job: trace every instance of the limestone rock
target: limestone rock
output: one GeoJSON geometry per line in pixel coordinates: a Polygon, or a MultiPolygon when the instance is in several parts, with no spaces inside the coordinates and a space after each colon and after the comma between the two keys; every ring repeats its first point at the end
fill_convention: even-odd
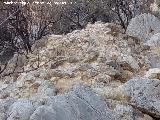
{"type": "MultiPolygon", "coordinates": [[[[137,25],[130,25],[133,29],[129,28],[131,32],[135,30],[133,37],[129,37],[126,35],[122,34],[122,30],[117,24],[97,22],[96,23],[87,25],[85,29],[73,31],[73,32],[66,35],[50,35],[41,39],[34,44],[32,48],[33,52],[27,55],[29,59],[21,57],[18,63],[21,67],[18,71],[24,70],[24,72],[15,74],[15,77],[12,76],[8,77],[1,77],[0,86],[0,98],[5,100],[13,97],[14,99],[21,98],[20,100],[16,100],[10,104],[6,103],[8,105],[1,105],[6,102],[0,102],[0,118],[11,120],[17,119],[24,120],[41,120],[39,119],[54,120],[112,120],[116,119],[129,120],[135,119],[136,120],[151,120],[151,117],[142,113],[143,112],[159,119],[159,95],[158,91],[159,87],[153,87],[155,82],[150,83],[151,79],[149,82],[138,80],[132,83],[127,81],[137,75],[145,75],[138,72],[145,73],[150,66],[146,64],[149,57],[146,56],[147,52],[154,53],[143,46],[145,45],[138,43],[139,39],[135,39],[135,37],[148,38],[148,34],[144,33],[151,27],[147,25],[153,22],[150,26],[154,28],[154,32],[150,28],[150,35],[159,29],[158,24],[158,19],[149,14],[144,14],[139,17],[137,16],[139,21],[144,20],[144,27],[143,22],[139,23],[133,22],[137,25]],[[82,84],[79,86],[72,87],[77,84],[82,84]],[[136,97],[138,92],[140,97],[136,97]],[[92,89],[96,91],[96,93],[92,91],[92,89]],[[144,29],[138,28],[139,26],[144,29]],[[138,35],[142,33],[144,35],[138,35]]],[[[12,69],[13,68],[17,59],[10,61],[12,69]]]]}
{"type": "Polygon", "coordinates": [[[144,14],[139,15],[132,19],[131,20],[127,28],[127,29],[126,33],[130,36],[138,38],[141,40],[144,40],[142,41],[146,40],[150,39],[150,38],[152,35],[157,33],[160,32],[160,22],[154,15],[147,13],[149,14],[144,13],[144,14]]]}
{"type": "Polygon", "coordinates": [[[153,35],[153,37],[152,35],[150,39],[146,41],[146,45],[150,46],[151,47],[158,47],[160,44],[160,33],[157,33],[153,35]]]}
{"type": "Polygon", "coordinates": [[[152,68],[160,68],[160,56],[153,53],[154,54],[149,54],[148,56],[149,66],[152,68]]]}
{"type": "Polygon", "coordinates": [[[118,60],[121,62],[119,64],[123,67],[124,67],[125,70],[135,71],[139,69],[138,61],[136,60],[135,59],[135,58],[129,55],[123,55],[121,60],[118,60]]]}
{"type": "Polygon", "coordinates": [[[132,119],[139,120],[153,120],[150,116],[146,115],[143,115],[140,111],[136,111],[132,106],[120,104],[116,104],[118,105],[115,105],[115,107],[113,111],[115,113],[114,116],[115,114],[115,119],[118,120],[116,119],[123,120],[134,120],[132,119]]]}
{"type": "MultiPolygon", "coordinates": [[[[32,96],[37,91],[38,87],[42,82],[37,83],[34,81],[41,81],[45,80],[53,82],[56,88],[61,92],[68,90],[72,87],[77,83],[82,83],[86,84],[90,86],[97,81],[99,81],[97,77],[103,76],[104,80],[100,80],[106,85],[115,80],[126,81],[133,77],[135,72],[136,72],[140,69],[139,62],[140,55],[132,52],[128,41],[124,39],[124,35],[122,34],[121,29],[118,25],[111,23],[107,23],[97,22],[94,24],[89,24],[85,29],[81,30],[74,31],[66,35],[50,35],[46,37],[42,38],[42,40],[37,41],[33,47],[33,53],[28,55],[29,59],[26,66],[24,66],[24,70],[30,72],[23,73],[19,75],[18,79],[16,79],[16,84],[18,88],[21,92],[13,94],[17,97],[24,96],[32,96]],[[122,72],[119,67],[121,64],[122,72]],[[112,80],[107,80],[109,77],[112,80]],[[105,76],[109,76],[107,79],[105,76]]],[[[97,82],[97,86],[99,83],[97,82]]]]}
{"type": "Polygon", "coordinates": [[[18,120],[16,119],[23,120],[27,120],[29,119],[31,114],[33,113],[35,109],[32,102],[29,100],[21,99],[17,101],[11,105],[8,112],[8,116],[7,120],[18,120]]]}
{"type": "Polygon", "coordinates": [[[148,69],[150,70],[146,72],[145,77],[149,78],[150,79],[160,79],[160,69],[158,68],[151,68],[153,69],[148,69]]]}
{"type": "Polygon", "coordinates": [[[89,88],[84,86],[78,86],[80,85],[73,87],[73,90],[68,93],[49,98],[46,98],[47,103],[50,103],[38,107],[31,116],[29,120],[37,120],[41,119],[50,120],[111,120],[115,119],[126,120],[133,120],[131,119],[140,120],[152,120],[152,118],[148,116],[143,114],[140,112],[135,110],[132,106],[128,105],[123,105],[122,103],[114,101],[114,102],[107,100],[107,105],[104,100],[98,96],[89,88]]]}
{"type": "Polygon", "coordinates": [[[43,106],[42,106],[36,109],[34,113],[32,115],[30,120],[38,120],[41,118],[48,120],[76,120],[74,119],[83,120],[111,120],[111,114],[109,114],[109,111],[107,105],[101,98],[91,91],[88,87],[80,86],[76,86],[72,91],[66,94],[62,95],[55,96],[52,100],[53,101],[52,105],[48,106],[49,107],[43,106]]]}
{"type": "Polygon", "coordinates": [[[7,118],[7,112],[9,108],[15,101],[16,100],[9,98],[11,99],[2,100],[1,98],[0,103],[0,120],[6,120],[7,118]]]}
{"type": "Polygon", "coordinates": [[[45,97],[41,96],[41,98],[39,99],[30,100],[24,99],[17,100],[16,102],[10,102],[9,101],[10,105],[9,104],[5,107],[0,107],[0,111],[1,110],[5,112],[1,112],[1,115],[4,119],[5,120],[7,116],[6,114],[8,113],[8,117],[7,120],[40,120],[40,119],[47,120],[76,120],[74,119],[83,120],[111,120],[115,119],[128,120],[132,119],[141,120],[151,120],[153,119],[149,116],[145,115],[140,112],[135,110],[132,106],[128,105],[124,105],[121,103],[116,101],[112,102],[108,100],[104,101],[101,97],[96,94],[88,87],[80,85],[78,85],[73,88],[70,92],[63,94],[55,96],[45,97]],[[7,112],[8,108],[10,110],[7,112]]]}
{"type": "MultiPolygon", "coordinates": [[[[29,120],[59,120],[57,119],[61,120],[63,120],[57,117],[56,119],[56,114],[57,114],[55,110],[52,108],[48,106],[41,106],[37,108],[32,115],[29,120]]],[[[61,116],[63,116],[62,114],[61,116]]]]}
{"type": "Polygon", "coordinates": [[[156,118],[160,118],[160,81],[158,80],[151,80],[143,78],[135,78],[125,83],[127,84],[122,85],[122,89],[123,89],[125,95],[127,95],[131,104],[145,113],[155,117],[156,118]]]}
{"type": "MultiPolygon", "coordinates": [[[[153,117],[159,119],[160,117],[160,81],[158,80],[151,80],[146,78],[136,77],[138,78],[134,78],[125,83],[125,84],[118,87],[110,87],[112,86],[101,88],[95,88],[94,90],[99,94],[104,97],[108,99],[117,100],[126,103],[128,103],[133,106],[140,111],[153,117]]],[[[124,107],[123,109],[125,109],[124,107]]]]}
{"type": "Polygon", "coordinates": [[[56,92],[55,88],[53,84],[46,81],[44,81],[38,88],[37,94],[44,96],[54,96],[56,92]]]}

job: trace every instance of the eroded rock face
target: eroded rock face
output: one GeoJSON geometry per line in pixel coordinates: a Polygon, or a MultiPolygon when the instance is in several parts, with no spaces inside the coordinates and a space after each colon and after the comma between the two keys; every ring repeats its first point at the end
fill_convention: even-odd
{"type": "Polygon", "coordinates": [[[148,55],[149,64],[151,68],[160,68],[160,56],[156,54],[153,53],[152,55],[152,53],[148,55]]]}
{"type": "Polygon", "coordinates": [[[144,112],[150,115],[155,117],[160,118],[160,81],[158,80],[152,80],[141,78],[136,78],[138,79],[133,79],[127,82],[127,83],[122,86],[123,91],[124,89],[124,94],[125,94],[129,97],[129,101],[130,103],[144,112]]]}
{"type": "Polygon", "coordinates": [[[96,89],[94,89],[97,93],[101,95],[106,97],[108,99],[112,99],[120,101],[122,101],[131,105],[135,108],[136,108],[144,113],[149,114],[149,115],[159,119],[160,117],[160,81],[158,80],[153,80],[145,78],[139,78],[139,77],[130,80],[123,85],[120,86],[115,88],[108,87],[96,89]]]}
{"type": "Polygon", "coordinates": [[[139,120],[153,120],[150,116],[143,114],[140,112],[135,110],[132,106],[120,104],[116,105],[113,112],[115,113],[115,119],[118,120],[116,119],[123,120],[134,120],[132,119],[139,120]]]}
{"type": "MultiPolygon", "coordinates": [[[[66,35],[49,35],[36,42],[32,49],[34,51],[28,55],[29,60],[23,57],[19,59],[18,63],[20,67],[15,71],[20,73],[18,73],[13,76],[2,77],[0,83],[0,99],[5,100],[12,98],[15,100],[11,104],[5,103],[8,105],[1,105],[6,102],[0,103],[0,117],[5,120],[17,120],[15,119],[24,120],[37,120],[41,119],[46,120],[115,120],[152,120],[150,115],[159,118],[159,110],[158,106],[154,107],[157,111],[152,110],[152,101],[150,100],[155,100],[154,105],[159,104],[158,100],[159,98],[157,88],[154,89],[152,83],[138,82],[137,83],[130,79],[138,75],[144,76],[150,65],[150,61],[146,55],[149,52],[154,53],[141,44],[133,37],[129,37],[121,32],[122,31],[120,27],[114,24],[97,22],[97,23],[88,25],[85,29],[73,31],[73,32],[66,35]],[[150,86],[152,91],[155,91],[154,95],[158,97],[151,97],[150,86]],[[136,96],[139,92],[142,91],[142,96],[140,98],[136,96]],[[143,102],[147,103],[148,101],[150,102],[148,106],[142,106],[143,102]],[[145,102],[143,95],[147,96],[145,102]],[[19,72],[23,69],[23,73],[19,72]],[[80,87],[76,85],[80,83],[80,87]],[[146,114],[142,113],[144,110],[146,114]],[[130,85],[133,83],[133,87],[130,85]],[[96,93],[92,91],[93,89],[96,93]]],[[[14,59],[10,61],[11,65],[11,68],[14,68],[14,61],[16,61],[16,54],[14,59]]]]}
{"type": "Polygon", "coordinates": [[[158,68],[151,68],[153,69],[149,69],[146,73],[145,77],[146,77],[150,79],[160,79],[160,69],[158,68]]]}
{"type": "Polygon", "coordinates": [[[1,120],[33,120],[111,120],[115,119],[126,120],[133,120],[131,119],[140,120],[151,120],[153,119],[149,116],[144,114],[139,111],[138,111],[128,104],[112,100],[105,100],[99,96],[88,87],[81,85],[76,85],[72,90],[67,93],[55,96],[42,96],[38,99],[34,99],[32,98],[28,99],[8,100],[1,102],[0,103],[0,116],[1,120]]]}
{"type": "Polygon", "coordinates": [[[151,37],[148,41],[147,39],[146,45],[150,46],[151,47],[159,47],[160,45],[160,33],[157,33],[152,36],[151,37]]]}
{"type": "Polygon", "coordinates": [[[30,119],[31,120],[38,120],[41,118],[48,120],[76,120],[74,119],[83,120],[111,120],[112,116],[109,112],[107,105],[104,101],[90,90],[90,89],[83,86],[79,87],[77,87],[72,91],[64,95],[59,95],[53,98],[52,99],[53,102],[52,103],[49,107],[45,106],[38,107],[32,115],[30,119]]]}
{"type": "MultiPolygon", "coordinates": [[[[2,83],[2,86],[9,86],[3,89],[2,98],[7,97],[21,98],[22,97],[29,97],[36,94],[39,90],[41,85],[47,81],[53,85],[54,85],[58,92],[62,93],[69,90],[74,84],[82,83],[88,86],[96,86],[100,84],[106,85],[113,81],[119,81],[124,82],[132,78],[140,69],[139,63],[144,59],[142,56],[132,51],[137,50],[134,46],[135,43],[130,43],[121,32],[121,28],[115,24],[109,23],[104,23],[98,22],[94,24],[89,24],[85,29],[73,31],[73,32],[66,35],[53,35],[47,36],[43,38],[35,43],[32,49],[33,53],[29,54],[27,60],[25,56],[16,56],[10,61],[11,65],[10,66],[14,69],[15,63],[18,57],[18,62],[19,66],[16,72],[20,72],[13,77],[4,79],[5,83],[2,83]],[[21,73],[23,69],[26,72],[21,73]]],[[[50,88],[46,88],[48,92],[52,90],[50,88]]],[[[131,37],[130,40],[134,41],[131,37]]],[[[11,70],[7,72],[12,72],[11,70]]],[[[47,94],[54,93],[52,92],[47,94]]]]}
{"type": "Polygon", "coordinates": [[[38,62],[40,67],[37,72],[31,72],[32,75],[36,77],[33,78],[44,80],[48,80],[52,81],[57,89],[61,92],[67,91],[69,89],[74,85],[78,83],[82,83],[90,86],[97,83],[99,81],[98,76],[110,76],[105,80],[100,80],[106,84],[114,80],[126,81],[132,78],[136,72],[140,71],[139,60],[143,59],[140,55],[135,53],[133,55],[132,50],[137,49],[127,41],[124,37],[126,36],[121,33],[121,28],[115,24],[98,22],[93,25],[89,24],[85,29],[81,30],[77,30],[64,36],[60,36],[52,35],[46,37],[46,41],[42,40],[38,41],[33,47],[33,54],[28,55],[30,59],[25,67],[24,65],[24,70],[31,70],[37,67],[38,62]],[[130,45],[134,47],[131,49],[130,45]]]}
{"type": "Polygon", "coordinates": [[[37,108],[30,118],[30,120],[41,120],[39,119],[46,120],[59,120],[57,119],[56,118],[56,111],[52,108],[48,106],[41,106],[37,108]]]}
{"type": "Polygon", "coordinates": [[[7,120],[17,120],[15,119],[24,120],[28,120],[31,114],[33,113],[35,109],[32,102],[33,101],[22,99],[17,101],[11,105],[8,112],[8,116],[7,120]]]}
{"type": "Polygon", "coordinates": [[[138,16],[137,16],[131,20],[126,32],[129,36],[131,36],[141,39],[139,40],[145,41],[151,38],[151,36],[155,34],[155,33],[159,33],[160,31],[160,23],[159,19],[155,17],[155,16],[148,13],[149,14],[143,13],[145,14],[142,14],[138,16]]]}
{"type": "Polygon", "coordinates": [[[0,119],[2,120],[6,120],[7,118],[7,113],[10,107],[16,100],[14,99],[7,99],[5,100],[1,99],[0,102],[0,119]]]}

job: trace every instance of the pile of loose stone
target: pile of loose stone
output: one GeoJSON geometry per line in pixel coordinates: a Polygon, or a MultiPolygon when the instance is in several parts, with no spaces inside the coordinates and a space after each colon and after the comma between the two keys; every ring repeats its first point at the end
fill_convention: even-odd
{"type": "Polygon", "coordinates": [[[159,65],[160,53],[159,40],[160,22],[157,18],[150,14],[143,14],[132,19],[125,34],[123,32],[121,27],[112,23],[105,23],[97,22],[94,24],[88,24],[86,28],[82,30],[77,30],[65,35],[49,35],[36,42],[32,48],[33,52],[27,55],[29,56],[15,54],[15,55],[9,62],[9,66],[3,74],[6,75],[13,71],[14,67],[17,66],[15,73],[9,76],[1,77],[0,86],[0,120],[119,120],[152,120],[160,118],[160,72],[159,65]]]}

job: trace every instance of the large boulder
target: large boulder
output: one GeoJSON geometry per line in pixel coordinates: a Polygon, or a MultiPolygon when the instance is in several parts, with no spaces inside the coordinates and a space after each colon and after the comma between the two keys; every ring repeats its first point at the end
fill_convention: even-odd
{"type": "Polygon", "coordinates": [[[160,44],[160,33],[158,33],[154,34],[148,41],[147,39],[146,45],[150,46],[151,47],[158,47],[160,44]]]}
{"type": "Polygon", "coordinates": [[[145,114],[143,114],[139,111],[135,110],[132,106],[128,105],[120,104],[116,104],[113,110],[114,119],[117,120],[153,120],[151,117],[145,114]]]}
{"type": "Polygon", "coordinates": [[[14,99],[4,99],[6,100],[0,99],[0,120],[6,120],[7,118],[7,112],[10,107],[15,101],[14,99]]]}
{"type": "MultiPolygon", "coordinates": [[[[158,80],[153,80],[145,78],[138,77],[130,80],[124,84],[118,87],[106,87],[97,89],[94,89],[97,93],[106,98],[120,101],[123,103],[127,103],[133,107],[134,108],[135,108],[143,113],[147,114],[155,118],[160,118],[160,81],[158,80]]],[[[118,106],[119,110],[121,110],[130,108],[132,107],[127,106],[127,108],[120,108],[118,106]]]]}
{"type": "Polygon", "coordinates": [[[75,86],[73,90],[68,93],[56,96],[55,97],[45,98],[42,100],[44,104],[38,107],[37,108],[32,115],[31,114],[30,120],[41,120],[39,119],[46,120],[115,120],[113,119],[118,120],[118,119],[123,120],[133,120],[131,119],[140,120],[154,120],[149,116],[144,114],[139,111],[138,111],[131,106],[127,104],[124,104],[120,102],[112,100],[107,100],[105,101],[100,97],[93,92],[89,87],[81,86],[75,86]]]}
{"type": "Polygon", "coordinates": [[[152,68],[160,68],[160,56],[159,55],[154,53],[155,52],[152,52],[147,55],[148,59],[148,63],[151,69],[152,68]]]}
{"type": "Polygon", "coordinates": [[[8,117],[7,120],[18,120],[16,119],[21,120],[28,120],[30,116],[34,111],[35,109],[33,104],[32,101],[25,99],[22,99],[18,100],[10,106],[8,113],[8,117]]]}
{"type": "Polygon", "coordinates": [[[155,117],[156,118],[160,118],[160,81],[158,80],[152,80],[144,78],[136,78],[127,82],[126,84],[122,85],[121,90],[122,88],[123,93],[127,96],[130,103],[137,108],[145,113],[149,114],[150,115],[155,117]]]}
{"type": "Polygon", "coordinates": [[[104,100],[103,100],[93,92],[87,87],[82,86],[78,86],[70,92],[66,94],[57,96],[52,98],[52,104],[51,104],[48,106],[44,105],[37,108],[32,115],[31,114],[30,120],[39,120],[42,118],[45,120],[86,120],[111,120],[112,118],[107,105],[104,100]]]}
{"type": "MultiPolygon", "coordinates": [[[[147,57],[145,57],[141,48],[135,41],[134,37],[129,37],[121,33],[121,28],[120,28],[113,24],[97,22],[97,23],[88,25],[85,29],[72,32],[66,35],[60,36],[52,35],[41,41],[36,42],[32,54],[28,54],[28,58],[21,58],[18,63],[25,72],[17,74],[14,80],[10,77],[6,79],[3,78],[0,83],[0,99],[6,99],[11,97],[16,98],[27,98],[29,99],[18,100],[14,103],[12,103],[6,107],[0,101],[0,119],[17,120],[15,119],[24,120],[97,120],[133,120],[131,119],[140,120],[151,120],[151,117],[139,112],[141,109],[148,114],[158,118],[159,113],[158,102],[159,97],[157,91],[158,87],[153,88],[151,84],[137,82],[137,85],[133,85],[134,89],[132,91],[132,82],[128,82],[123,86],[122,84],[135,76],[141,69],[143,73],[146,69],[145,65],[147,57]],[[104,87],[108,90],[106,99],[102,98],[93,92],[89,87],[77,86],[70,91],[70,89],[76,84],[81,84],[89,86],[93,88],[99,88],[104,87]],[[151,102],[147,107],[147,105],[141,106],[141,102],[147,102],[142,98],[136,98],[137,93],[143,89],[145,94],[151,102]],[[152,106],[152,100],[156,100],[153,104],[158,111],[150,110],[152,106]],[[154,97],[150,96],[150,86],[153,91],[154,97]],[[131,98],[129,102],[123,100],[128,98],[131,98]],[[117,91],[121,89],[121,93],[117,91]],[[137,101],[133,102],[135,98],[137,101]]],[[[14,59],[13,63],[17,61],[14,59]]],[[[13,69],[15,64],[13,64],[13,69]]]]}
{"type": "Polygon", "coordinates": [[[57,113],[56,112],[52,107],[46,106],[42,106],[38,107],[31,117],[30,120],[60,120],[62,119],[57,119],[56,116],[57,113]]]}
{"type": "Polygon", "coordinates": [[[146,72],[145,77],[149,78],[150,79],[160,79],[160,69],[158,68],[153,68],[151,69],[150,69],[146,72]]]}
{"type": "Polygon", "coordinates": [[[53,84],[47,81],[44,81],[38,88],[37,92],[39,95],[50,96],[54,96],[56,92],[56,90],[53,84]]]}
{"type": "Polygon", "coordinates": [[[160,22],[158,18],[157,19],[154,15],[147,13],[149,14],[143,13],[145,14],[142,14],[138,16],[137,16],[131,20],[127,28],[126,33],[130,36],[138,38],[142,40],[147,40],[154,34],[160,32],[160,22]]]}
{"type": "Polygon", "coordinates": [[[3,120],[111,120],[115,119],[126,120],[133,120],[131,119],[140,120],[154,120],[149,116],[144,114],[137,110],[133,107],[128,104],[112,100],[107,99],[106,101],[102,98],[93,92],[89,87],[81,86],[78,85],[73,88],[70,92],[63,94],[55,96],[41,96],[41,98],[32,100],[26,99],[11,100],[5,101],[0,102],[0,119],[3,120]]]}

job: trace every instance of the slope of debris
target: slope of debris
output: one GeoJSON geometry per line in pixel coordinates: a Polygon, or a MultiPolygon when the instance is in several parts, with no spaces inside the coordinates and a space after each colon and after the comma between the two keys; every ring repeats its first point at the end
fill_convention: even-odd
{"type": "MultiPolygon", "coordinates": [[[[136,42],[133,38],[129,38],[121,33],[121,28],[113,24],[106,23],[106,24],[99,22],[93,25],[89,24],[86,29],[75,31],[64,36],[51,35],[37,42],[33,47],[33,53],[28,55],[29,60],[23,68],[24,71],[31,71],[26,73],[22,73],[15,81],[15,85],[23,91],[19,93],[15,92],[14,94],[22,94],[19,97],[31,95],[30,91],[31,92],[37,91],[38,87],[34,88],[42,84],[38,82],[48,81],[53,83],[60,93],[71,88],[75,84],[79,83],[83,83],[88,86],[104,85],[103,86],[112,84],[114,86],[120,85],[122,83],[130,79],[134,76],[137,75],[142,68],[148,67],[145,58],[142,54],[142,49],[136,42]],[[37,69],[35,68],[40,67],[37,69]]],[[[24,60],[19,60],[19,62],[24,62],[24,60]]],[[[24,63],[18,63],[19,66],[24,63]]]]}
{"type": "MultiPolygon", "coordinates": [[[[97,22],[94,24],[88,24],[86,28],[82,30],[77,30],[65,35],[49,35],[36,42],[32,48],[33,52],[27,55],[27,57],[23,55],[16,55],[10,60],[9,64],[10,68],[6,70],[4,75],[1,79],[0,88],[0,120],[40,120],[42,117],[42,120],[97,120],[154,120],[154,118],[160,118],[160,98],[159,94],[160,88],[160,75],[160,70],[153,67],[149,56],[153,54],[155,55],[155,49],[147,44],[143,44],[144,42],[140,38],[130,35],[123,34],[123,31],[121,27],[112,23],[105,23],[97,22]],[[9,75],[16,65],[17,67],[14,74],[9,75]],[[151,97],[152,91],[151,90],[155,92],[151,97]]],[[[133,29],[127,31],[135,31],[133,29]]]]}

